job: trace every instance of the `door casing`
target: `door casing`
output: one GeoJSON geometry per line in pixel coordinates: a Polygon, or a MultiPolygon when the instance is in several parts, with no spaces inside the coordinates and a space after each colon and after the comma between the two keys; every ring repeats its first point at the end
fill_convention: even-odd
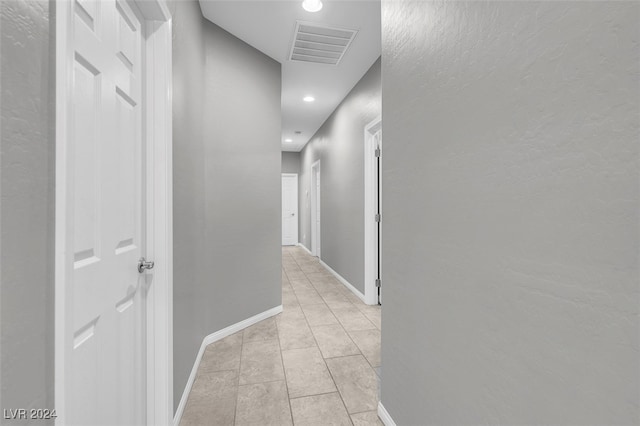
{"type": "Polygon", "coordinates": [[[375,281],[377,277],[378,266],[378,251],[379,237],[375,215],[377,211],[377,203],[382,191],[378,194],[377,173],[377,163],[375,155],[375,140],[374,135],[381,129],[382,123],[381,117],[377,117],[364,128],[364,186],[365,190],[364,215],[364,255],[365,303],[369,305],[374,305],[378,303],[378,293],[375,281]]]}
{"type": "MultiPolygon", "coordinates": [[[[173,422],[173,402],[172,275],[172,107],[171,103],[172,75],[172,30],[171,15],[165,0],[126,0],[138,12],[145,29],[143,41],[145,86],[143,94],[147,108],[143,113],[143,142],[146,165],[145,171],[146,187],[146,243],[148,256],[155,261],[154,282],[147,296],[147,373],[146,394],[147,424],[168,425],[173,422]]],[[[66,424],[65,366],[66,314],[65,298],[73,264],[69,238],[69,212],[66,206],[69,195],[67,187],[72,184],[67,167],[68,145],[72,113],[73,62],[72,35],[73,9],[71,1],[56,2],[56,134],[55,241],[55,340],[54,387],[57,415],[56,424],[66,424]]]]}
{"type": "Polygon", "coordinates": [[[310,188],[311,200],[310,204],[311,234],[311,251],[312,255],[317,256],[320,260],[321,256],[321,216],[319,220],[316,213],[320,210],[321,212],[321,202],[320,198],[321,186],[319,190],[317,183],[317,177],[322,175],[321,174],[320,160],[315,161],[311,167],[310,188]]]}

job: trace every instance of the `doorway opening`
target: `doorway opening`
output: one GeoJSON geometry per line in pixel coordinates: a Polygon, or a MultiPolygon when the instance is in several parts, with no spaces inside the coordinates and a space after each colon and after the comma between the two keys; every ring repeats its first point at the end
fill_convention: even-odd
{"type": "Polygon", "coordinates": [[[320,159],[311,166],[311,183],[310,181],[311,204],[310,208],[311,212],[311,254],[321,259],[321,179],[320,159]]]}
{"type": "Polygon", "coordinates": [[[381,273],[382,239],[382,175],[381,171],[382,159],[382,123],[380,116],[366,126],[364,132],[364,157],[365,203],[364,213],[365,237],[365,304],[381,304],[382,298],[382,277],[381,273]]]}
{"type": "Polygon", "coordinates": [[[298,245],[298,173],[282,173],[282,246],[298,245]]]}

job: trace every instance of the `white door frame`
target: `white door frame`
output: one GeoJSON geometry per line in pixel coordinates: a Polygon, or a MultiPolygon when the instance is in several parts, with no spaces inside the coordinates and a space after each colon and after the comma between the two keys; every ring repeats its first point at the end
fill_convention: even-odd
{"type": "Polygon", "coordinates": [[[310,187],[311,201],[310,205],[311,235],[311,251],[312,255],[317,256],[320,260],[321,256],[321,217],[319,222],[316,217],[316,212],[321,209],[321,198],[320,200],[321,188],[319,192],[317,188],[316,178],[318,174],[321,174],[320,160],[316,160],[311,166],[310,187]]]}
{"type": "Polygon", "coordinates": [[[364,130],[364,186],[365,190],[364,213],[364,255],[365,303],[369,305],[374,305],[378,303],[378,293],[375,281],[377,277],[378,263],[378,239],[377,224],[375,220],[377,192],[377,185],[376,162],[374,140],[374,136],[381,127],[381,117],[379,116],[367,125],[364,130]]]}
{"type": "Polygon", "coordinates": [[[299,243],[299,205],[298,182],[298,174],[296,173],[282,173],[282,177],[295,177],[296,187],[296,192],[295,190],[296,197],[295,210],[296,224],[296,228],[295,239],[296,241],[294,245],[299,243]]]}
{"type": "MultiPolygon", "coordinates": [[[[144,145],[147,203],[147,255],[155,261],[154,280],[147,296],[147,425],[169,425],[173,423],[173,332],[172,208],[172,30],[171,15],[165,0],[126,0],[140,14],[145,30],[143,41],[145,84],[144,91],[146,110],[144,114],[144,145]]],[[[56,5],[56,135],[55,242],[55,346],[54,388],[57,414],[56,424],[66,424],[65,382],[67,369],[65,362],[66,323],[69,319],[65,303],[66,294],[73,271],[73,254],[70,249],[70,212],[66,208],[69,187],[73,183],[67,165],[68,145],[72,107],[71,98],[73,79],[73,9],[71,1],[58,1],[56,5]]]]}

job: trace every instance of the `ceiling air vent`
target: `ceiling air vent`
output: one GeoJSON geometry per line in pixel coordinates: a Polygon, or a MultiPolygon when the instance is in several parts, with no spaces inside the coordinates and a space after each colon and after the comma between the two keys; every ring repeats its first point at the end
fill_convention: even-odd
{"type": "Polygon", "coordinates": [[[357,31],[348,29],[332,27],[298,21],[297,23],[289,59],[292,61],[298,61],[334,65],[338,65],[357,33],[357,31]]]}

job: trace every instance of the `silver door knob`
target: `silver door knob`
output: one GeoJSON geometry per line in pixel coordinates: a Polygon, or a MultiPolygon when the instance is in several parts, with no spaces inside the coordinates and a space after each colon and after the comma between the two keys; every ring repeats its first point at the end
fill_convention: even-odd
{"type": "Polygon", "coordinates": [[[149,270],[153,268],[154,266],[154,262],[152,261],[148,261],[143,257],[141,257],[138,264],[138,272],[142,274],[145,270],[149,270]]]}
{"type": "Polygon", "coordinates": [[[292,213],[291,216],[295,216],[295,213],[292,213]]]}

